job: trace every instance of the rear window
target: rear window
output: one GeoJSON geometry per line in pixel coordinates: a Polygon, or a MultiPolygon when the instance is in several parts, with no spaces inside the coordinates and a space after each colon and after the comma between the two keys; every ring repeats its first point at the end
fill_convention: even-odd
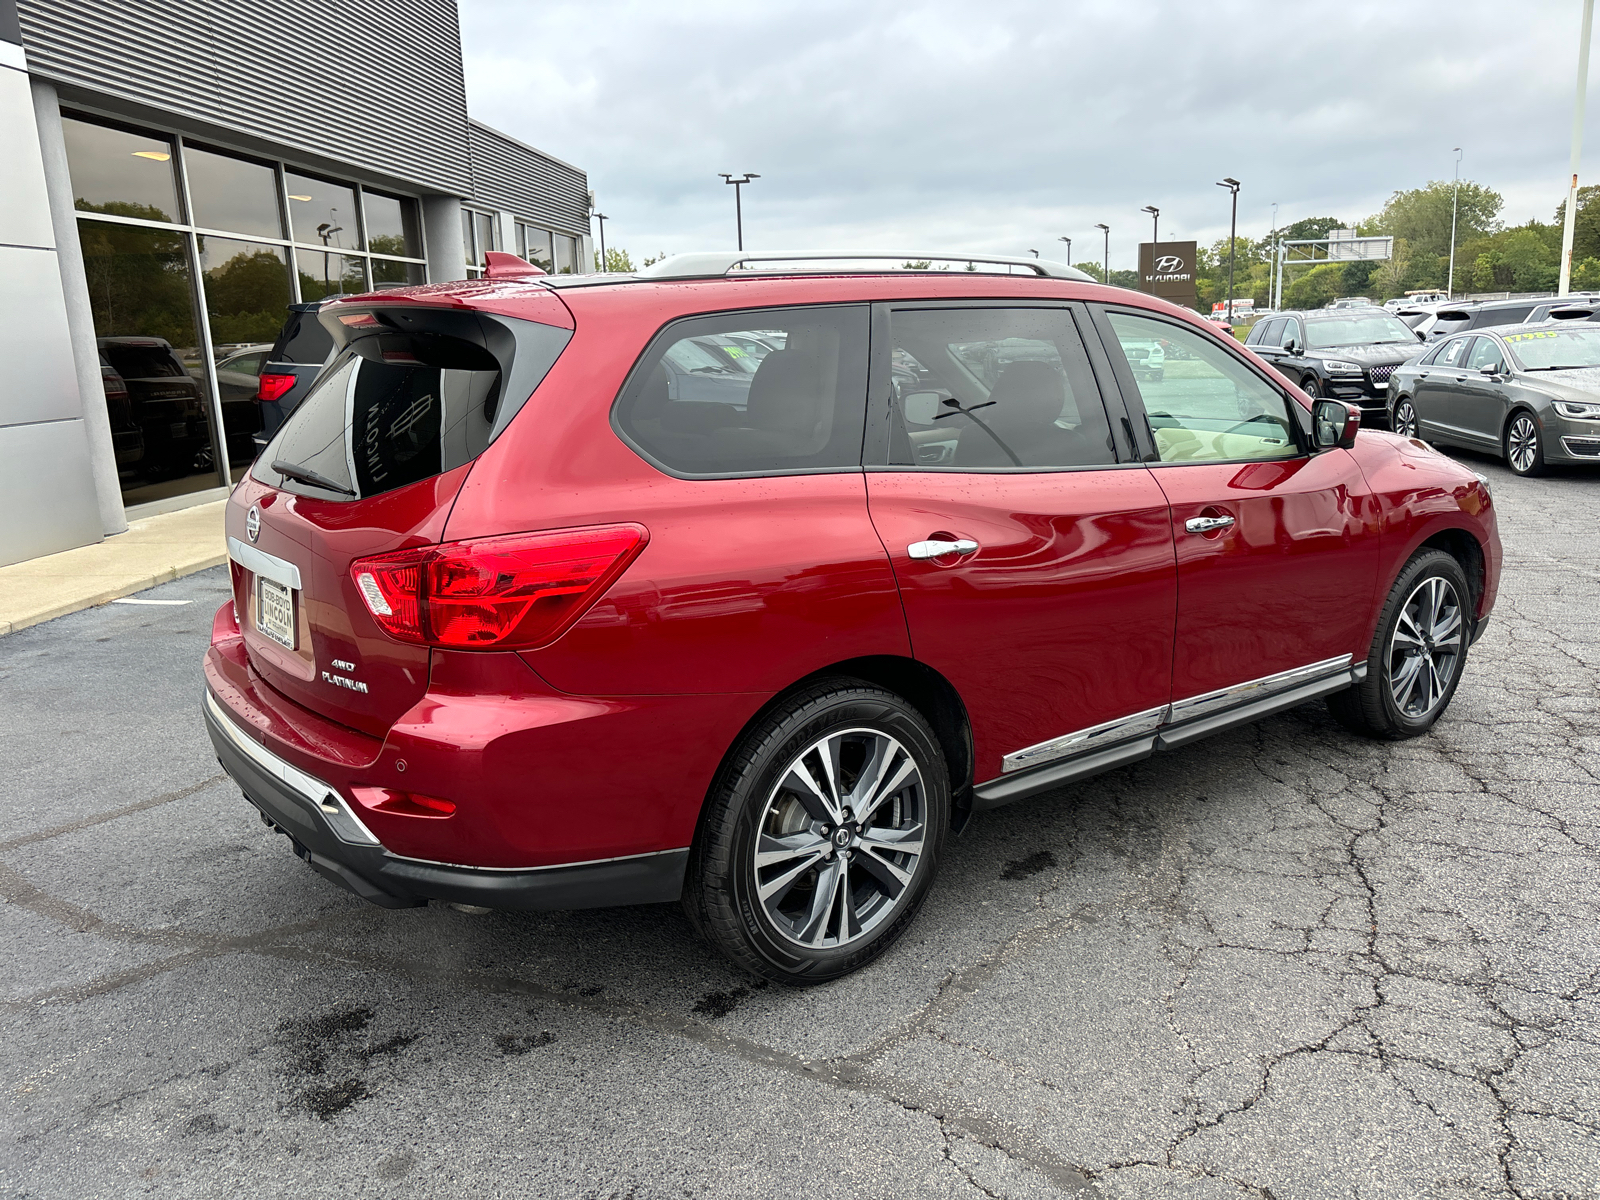
{"type": "Polygon", "coordinates": [[[866,306],[756,310],[676,321],[656,337],[634,369],[613,411],[614,426],[625,441],[655,465],[676,474],[698,477],[782,473],[813,470],[860,469],[865,414],[869,318],[866,306]]]}
{"type": "Polygon", "coordinates": [[[269,356],[269,361],[309,365],[318,365],[326,361],[334,346],[333,336],[322,325],[315,310],[291,312],[269,356]]]}
{"type": "Polygon", "coordinates": [[[102,347],[101,352],[117,372],[125,378],[179,377],[186,373],[170,349],[164,346],[132,346],[112,344],[102,347]]]}
{"type": "Polygon", "coordinates": [[[510,318],[481,318],[474,314],[408,311],[380,327],[329,333],[329,347],[350,338],[252,468],[252,477],[268,485],[326,498],[354,499],[374,496],[450,471],[472,460],[490,444],[541,381],[568,342],[572,331],[510,318]]]}

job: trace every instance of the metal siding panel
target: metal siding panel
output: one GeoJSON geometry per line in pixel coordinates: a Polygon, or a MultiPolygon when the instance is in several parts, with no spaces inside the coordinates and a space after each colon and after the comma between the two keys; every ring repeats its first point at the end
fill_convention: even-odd
{"type": "Polygon", "coordinates": [[[472,179],[457,11],[451,0],[259,0],[247,7],[233,8],[189,0],[21,0],[18,5],[30,69],[44,77],[274,142],[290,157],[296,149],[456,195],[470,194],[472,179]]]}
{"type": "Polygon", "coordinates": [[[586,174],[473,120],[467,127],[473,166],[474,199],[547,224],[555,230],[571,234],[587,234],[590,227],[586,174]]]}

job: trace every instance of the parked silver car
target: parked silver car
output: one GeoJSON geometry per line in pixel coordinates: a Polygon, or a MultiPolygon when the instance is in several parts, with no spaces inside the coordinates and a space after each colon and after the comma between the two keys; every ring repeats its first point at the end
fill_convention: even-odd
{"type": "Polygon", "coordinates": [[[1517,475],[1538,475],[1551,463],[1600,465],[1600,325],[1582,321],[1553,321],[1534,326],[1518,325],[1455,336],[1395,370],[1391,380],[1391,428],[1406,436],[1500,454],[1517,475]]]}

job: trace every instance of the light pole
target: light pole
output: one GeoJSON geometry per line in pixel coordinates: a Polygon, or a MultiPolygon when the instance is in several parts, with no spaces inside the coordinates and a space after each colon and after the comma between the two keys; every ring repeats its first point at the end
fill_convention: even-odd
{"type": "MultiPolygon", "coordinates": [[[[1456,239],[1459,184],[1459,167],[1462,156],[1461,147],[1456,147],[1453,152],[1456,154],[1452,204],[1452,220],[1450,240],[1448,277],[1447,282],[1447,298],[1453,299],[1453,284],[1454,256],[1456,239]]],[[[1569,202],[1569,212],[1571,207],[1569,202]]]]}
{"type": "Polygon", "coordinates": [[[605,221],[609,218],[604,214],[596,211],[595,216],[599,224],[600,256],[600,264],[599,268],[602,273],[608,271],[608,267],[605,243],[605,221]]]}
{"type": "Polygon", "coordinates": [[[1276,218],[1279,206],[1278,202],[1273,202],[1271,206],[1272,210],[1272,227],[1269,236],[1273,257],[1269,262],[1268,308],[1275,308],[1276,256],[1277,235],[1276,230],[1276,218]]]}
{"type": "Polygon", "coordinates": [[[719,173],[726,183],[735,187],[736,201],[736,215],[737,249],[742,251],[743,247],[742,236],[742,186],[761,177],[757,174],[746,173],[737,179],[728,173],[719,173]]]}
{"type": "Polygon", "coordinates": [[[1150,213],[1153,219],[1152,236],[1152,244],[1159,242],[1159,209],[1154,206],[1147,205],[1139,211],[1150,213]]]}
{"type": "Polygon", "coordinates": [[[1103,274],[1103,282],[1109,285],[1109,226],[1103,223],[1097,223],[1095,227],[1101,229],[1104,233],[1105,242],[1103,274]]]}
{"type": "Polygon", "coordinates": [[[1226,176],[1223,181],[1219,181],[1216,185],[1229,188],[1232,202],[1232,214],[1230,224],[1230,243],[1227,312],[1228,325],[1233,325],[1234,305],[1234,283],[1235,273],[1237,196],[1241,185],[1238,180],[1226,176]]]}
{"type": "Polygon", "coordinates": [[[1037,249],[1030,249],[1029,253],[1032,254],[1035,259],[1039,259],[1040,253],[1037,249]]]}
{"type": "Polygon", "coordinates": [[[1067,256],[1066,261],[1066,265],[1070,267],[1072,261],[1071,257],[1072,251],[1072,238],[1065,236],[1061,236],[1056,239],[1065,243],[1067,256]]]}
{"type": "MultiPolygon", "coordinates": [[[[325,296],[331,288],[330,273],[330,258],[328,250],[329,243],[332,236],[342,231],[342,227],[334,223],[336,219],[336,209],[330,209],[331,221],[318,224],[317,233],[324,245],[324,276],[325,296]]],[[[340,291],[343,292],[343,277],[340,291]]]]}
{"type": "Polygon", "coordinates": [[[1587,85],[1587,74],[1593,12],[1593,0],[1585,0],[1580,42],[1578,72],[1570,161],[1571,176],[1564,223],[1558,295],[1569,295],[1571,266],[1575,229],[1575,213],[1578,190],[1578,175],[1582,136],[1582,128],[1587,85]]]}

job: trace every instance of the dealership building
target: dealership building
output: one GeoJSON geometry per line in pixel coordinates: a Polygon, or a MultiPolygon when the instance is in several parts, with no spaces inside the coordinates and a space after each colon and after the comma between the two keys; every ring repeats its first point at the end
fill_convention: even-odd
{"type": "Polygon", "coordinates": [[[0,566],[97,541],[139,517],[221,497],[247,467],[260,414],[253,400],[257,374],[291,306],[331,295],[474,276],[487,250],[512,250],[556,273],[583,270],[593,259],[585,172],[469,118],[455,0],[338,0],[0,0],[0,136],[8,181],[0,191],[0,321],[0,566]]]}

